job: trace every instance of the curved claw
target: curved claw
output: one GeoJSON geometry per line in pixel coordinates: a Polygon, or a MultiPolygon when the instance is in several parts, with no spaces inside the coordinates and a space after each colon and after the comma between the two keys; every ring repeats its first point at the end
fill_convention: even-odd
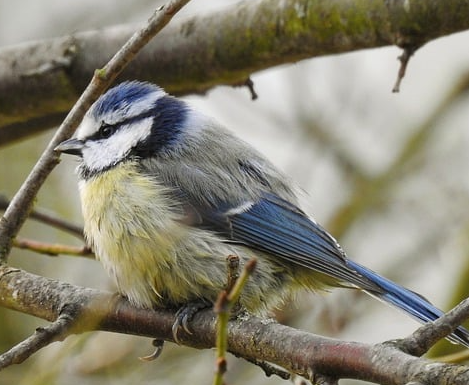
{"type": "Polygon", "coordinates": [[[175,343],[180,344],[180,341],[178,337],[178,332],[181,325],[179,317],[177,317],[175,322],[174,323],[172,327],[172,332],[173,338],[175,343]]]}
{"type": "Polygon", "coordinates": [[[197,312],[203,309],[211,306],[211,304],[206,301],[201,300],[196,302],[191,302],[181,307],[176,314],[176,319],[172,327],[172,333],[174,341],[178,344],[180,344],[180,341],[178,337],[178,333],[181,328],[188,334],[192,334],[189,324],[192,319],[197,312]]]}
{"type": "Polygon", "coordinates": [[[148,361],[152,361],[156,359],[161,355],[163,348],[164,344],[164,340],[156,339],[152,341],[152,343],[155,348],[154,352],[151,354],[146,356],[140,357],[139,358],[140,360],[150,362],[148,361]]]}
{"type": "Polygon", "coordinates": [[[189,314],[187,313],[185,313],[182,318],[182,326],[185,331],[189,334],[192,335],[192,331],[191,331],[189,326],[188,324],[192,318],[195,313],[189,316],[189,314]]]}

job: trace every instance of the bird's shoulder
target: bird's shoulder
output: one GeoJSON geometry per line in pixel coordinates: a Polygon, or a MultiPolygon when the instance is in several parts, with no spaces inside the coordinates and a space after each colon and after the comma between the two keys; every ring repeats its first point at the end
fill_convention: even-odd
{"type": "Polygon", "coordinates": [[[223,127],[215,124],[206,123],[203,130],[199,130],[196,134],[188,132],[183,140],[169,152],[142,159],[140,167],[142,172],[153,177],[160,183],[176,192],[192,202],[213,207],[223,206],[229,203],[236,206],[247,201],[256,201],[266,193],[274,194],[294,204],[297,204],[296,191],[288,177],[280,171],[265,157],[251,146],[235,136],[223,127]]]}

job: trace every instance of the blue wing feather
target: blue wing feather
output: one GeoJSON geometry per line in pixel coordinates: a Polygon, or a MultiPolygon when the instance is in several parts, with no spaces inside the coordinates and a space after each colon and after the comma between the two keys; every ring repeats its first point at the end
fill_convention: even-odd
{"type": "MultiPolygon", "coordinates": [[[[206,226],[212,230],[221,233],[232,241],[243,243],[252,248],[258,249],[287,262],[308,268],[327,275],[336,279],[344,285],[353,285],[386,302],[404,311],[421,322],[430,322],[435,320],[445,313],[435,307],[423,297],[416,293],[403,287],[348,259],[334,238],[297,207],[273,194],[265,194],[258,201],[249,205],[245,204],[226,211],[227,205],[222,205],[226,210],[201,214],[206,226]]],[[[458,327],[448,339],[469,347],[469,333],[464,327],[458,327]]]]}
{"type": "Polygon", "coordinates": [[[237,207],[228,208],[226,204],[220,204],[221,210],[212,210],[200,209],[198,217],[203,219],[199,226],[221,234],[229,240],[238,243],[243,243],[252,248],[263,251],[281,260],[325,274],[336,279],[339,285],[351,285],[371,291],[381,291],[379,287],[346,265],[343,251],[334,239],[319,225],[306,216],[299,208],[273,194],[266,193],[257,202],[250,204],[241,204],[237,207]]]}

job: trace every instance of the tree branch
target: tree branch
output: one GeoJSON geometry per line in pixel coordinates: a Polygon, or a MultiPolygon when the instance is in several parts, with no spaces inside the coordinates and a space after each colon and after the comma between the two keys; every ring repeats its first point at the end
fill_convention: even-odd
{"type": "MultiPolygon", "coordinates": [[[[175,95],[193,92],[204,92],[218,84],[243,84],[251,73],[274,66],[309,58],[389,45],[397,45],[405,49],[418,47],[435,38],[468,29],[469,2],[462,0],[416,0],[409,2],[402,0],[383,1],[367,0],[300,0],[293,2],[278,0],[247,0],[205,16],[196,16],[176,22],[170,26],[141,53],[119,79],[138,79],[156,82],[175,95]]],[[[59,124],[64,113],[69,110],[87,84],[95,69],[101,67],[133,33],[135,26],[121,25],[95,31],[83,32],[55,39],[32,42],[0,50],[0,145],[24,136],[29,125],[34,131],[59,124]]]]}
{"type": "Polygon", "coordinates": [[[13,246],[17,248],[24,249],[51,256],[65,255],[86,257],[94,259],[94,255],[90,247],[86,246],[72,246],[66,245],[41,242],[34,240],[17,237],[13,241],[13,246]]]}
{"type": "Polygon", "coordinates": [[[444,316],[431,323],[428,323],[422,326],[408,337],[399,342],[399,347],[410,354],[420,356],[427,352],[435,343],[449,335],[460,325],[469,318],[469,298],[464,300],[444,316]]]}
{"type": "Polygon", "coordinates": [[[75,320],[76,319],[65,312],[47,327],[41,328],[37,328],[34,334],[11,349],[0,356],[0,370],[1,370],[13,364],[19,364],[23,362],[33,354],[53,342],[62,341],[71,334],[71,329],[75,320]]]}
{"type": "MultiPolygon", "coordinates": [[[[352,378],[375,382],[385,385],[400,385],[415,382],[420,382],[429,385],[444,384],[461,385],[469,383],[469,367],[443,364],[412,356],[397,349],[394,343],[371,345],[354,342],[347,342],[325,338],[251,316],[247,316],[228,322],[228,344],[230,352],[251,361],[257,360],[274,363],[293,373],[309,378],[321,378],[330,382],[338,378],[352,378]]],[[[5,266],[0,266],[0,305],[54,322],[65,312],[74,316],[74,322],[67,325],[65,334],[77,333],[94,330],[101,330],[145,336],[169,341],[173,341],[172,327],[177,312],[165,309],[150,310],[134,308],[123,298],[113,294],[91,289],[78,287],[58,281],[38,276],[5,266]]],[[[185,345],[200,349],[212,348],[215,344],[216,334],[216,317],[211,311],[202,311],[196,314],[191,324],[193,335],[182,332],[177,336],[185,345]]]]}

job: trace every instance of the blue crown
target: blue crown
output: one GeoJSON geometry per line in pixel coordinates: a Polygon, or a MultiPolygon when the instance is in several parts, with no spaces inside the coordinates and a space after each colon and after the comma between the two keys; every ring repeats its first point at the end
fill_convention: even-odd
{"type": "Polygon", "coordinates": [[[124,111],[128,109],[130,105],[142,99],[143,99],[151,93],[160,92],[162,96],[165,94],[164,90],[158,86],[147,82],[129,81],[120,84],[109,90],[96,101],[93,110],[93,116],[98,117],[114,111],[124,111]]]}

